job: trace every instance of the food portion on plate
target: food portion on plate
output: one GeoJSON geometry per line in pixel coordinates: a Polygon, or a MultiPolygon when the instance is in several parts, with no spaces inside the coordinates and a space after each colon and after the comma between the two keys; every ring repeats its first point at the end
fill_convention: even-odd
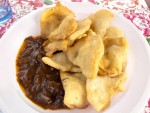
{"type": "Polygon", "coordinates": [[[124,84],[127,78],[127,75],[125,71],[127,63],[128,43],[126,39],[123,30],[115,26],[110,26],[114,18],[114,14],[108,10],[100,10],[93,14],[89,15],[89,17],[82,20],[76,20],[75,14],[69,9],[58,2],[55,7],[45,9],[41,14],[40,23],[41,33],[39,37],[30,37],[25,39],[23,44],[17,57],[17,79],[19,83],[27,97],[35,103],[42,107],[46,109],[62,109],[67,108],[71,109],[76,108],[85,108],[90,105],[98,112],[103,110],[108,107],[110,103],[113,96],[120,92],[124,91],[124,84]]]}

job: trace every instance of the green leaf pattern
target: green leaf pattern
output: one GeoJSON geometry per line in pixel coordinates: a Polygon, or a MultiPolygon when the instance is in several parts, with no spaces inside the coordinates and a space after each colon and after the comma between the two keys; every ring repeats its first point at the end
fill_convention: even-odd
{"type": "Polygon", "coordinates": [[[44,0],[44,3],[48,5],[52,5],[53,3],[53,1],[51,0],[44,0]]]}

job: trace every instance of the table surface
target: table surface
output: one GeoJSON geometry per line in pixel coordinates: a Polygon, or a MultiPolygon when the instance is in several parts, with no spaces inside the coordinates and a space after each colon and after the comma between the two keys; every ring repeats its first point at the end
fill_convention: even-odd
{"type": "MultiPolygon", "coordinates": [[[[75,2],[88,2],[92,3],[101,7],[105,7],[113,10],[117,10],[120,14],[125,15],[123,16],[128,19],[139,29],[139,33],[140,32],[144,35],[148,42],[150,42],[150,10],[146,4],[147,3],[143,0],[62,0],[60,1],[75,2]]],[[[2,36],[7,30],[13,24],[19,19],[32,11],[44,6],[45,5],[50,5],[55,4],[58,0],[20,0],[9,0],[12,8],[13,13],[13,17],[3,24],[0,24],[0,39],[2,36]]],[[[141,113],[150,113],[150,99],[149,99],[145,106],[145,107],[141,113]]],[[[1,113],[1,110],[0,112],[1,113]]]]}

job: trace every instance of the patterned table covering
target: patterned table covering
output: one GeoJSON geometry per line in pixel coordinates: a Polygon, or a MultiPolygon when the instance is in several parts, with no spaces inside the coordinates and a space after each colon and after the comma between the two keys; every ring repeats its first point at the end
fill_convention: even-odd
{"type": "MultiPolygon", "coordinates": [[[[88,2],[92,3],[101,7],[105,7],[113,10],[117,10],[120,14],[124,15],[124,17],[130,20],[139,30],[145,37],[149,43],[150,45],[150,11],[146,4],[144,0],[61,0],[59,1],[78,2],[88,2]]],[[[58,0],[20,0],[9,0],[12,8],[13,13],[13,17],[10,19],[4,24],[0,24],[0,39],[2,36],[9,27],[17,20],[24,16],[32,11],[44,6],[45,5],[50,5],[55,4],[58,0]]],[[[143,109],[142,113],[150,113],[150,99],[149,99],[145,107],[145,109],[143,109]]]]}

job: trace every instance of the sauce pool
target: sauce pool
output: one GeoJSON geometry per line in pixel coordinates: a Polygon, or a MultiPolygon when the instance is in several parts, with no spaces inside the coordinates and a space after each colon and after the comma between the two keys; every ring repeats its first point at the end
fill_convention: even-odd
{"type": "Polygon", "coordinates": [[[17,80],[21,88],[25,94],[31,101],[45,109],[54,109],[52,110],[61,109],[67,109],[63,102],[64,96],[64,90],[61,82],[60,75],[59,71],[54,68],[47,65],[42,62],[42,57],[45,56],[45,53],[42,45],[45,40],[40,37],[35,37],[30,36],[25,39],[18,53],[16,61],[17,76],[17,80]]]}

